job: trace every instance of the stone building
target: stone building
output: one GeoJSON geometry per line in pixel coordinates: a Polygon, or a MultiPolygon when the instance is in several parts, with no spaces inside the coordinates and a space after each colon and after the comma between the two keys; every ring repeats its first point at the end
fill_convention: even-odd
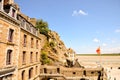
{"type": "Polygon", "coordinates": [[[18,63],[19,61],[18,66],[18,77],[19,75],[18,79],[20,80],[24,80],[31,79],[38,80],[38,76],[40,71],[39,72],[40,68],[39,70],[40,66],[40,51],[41,47],[40,43],[41,43],[40,35],[37,29],[29,22],[24,17],[19,14],[18,13],[17,19],[21,22],[20,25],[20,38],[19,47],[20,45],[19,50],[19,56],[18,63]]]}
{"type": "Polygon", "coordinates": [[[35,20],[33,19],[30,20],[30,21],[23,16],[19,11],[19,7],[14,2],[14,0],[0,0],[0,52],[1,50],[0,57],[0,80],[25,80],[32,79],[36,80],[40,79],[38,78],[40,67],[40,57],[41,41],[40,36],[41,36],[38,31],[34,26],[33,24],[35,20]],[[32,21],[32,23],[29,22],[32,21]]]}
{"type": "Polygon", "coordinates": [[[18,32],[20,32],[19,25],[19,21],[16,20],[17,10],[15,6],[10,4],[14,2],[11,0],[10,1],[6,0],[0,0],[0,52],[1,50],[0,55],[0,80],[17,80],[17,71],[18,63],[19,47],[19,37],[20,33],[18,32]]]}

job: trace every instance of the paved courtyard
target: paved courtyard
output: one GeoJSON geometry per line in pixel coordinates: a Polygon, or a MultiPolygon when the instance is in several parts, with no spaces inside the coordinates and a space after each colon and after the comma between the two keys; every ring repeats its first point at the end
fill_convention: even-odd
{"type": "Polygon", "coordinates": [[[86,67],[87,68],[93,68],[101,66],[104,67],[107,77],[107,80],[120,80],[120,56],[77,56],[78,59],[80,64],[86,67]]]}

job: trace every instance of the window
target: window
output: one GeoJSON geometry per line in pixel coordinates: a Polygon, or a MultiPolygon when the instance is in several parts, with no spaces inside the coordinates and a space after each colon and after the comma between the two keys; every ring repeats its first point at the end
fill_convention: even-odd
{"type": "Polygon", "coordinates": [[[25,27],[25,22],[26,24],[25,20],[22,20],[21,23],[21,27],[25,28],[23,27],[25,27]]]}
{"type": "Polygon", "coordinates": [[[11,63],[11,59],[12,55],[11,57],[12,53],[12,50],[9,49],[7,52],[6,63],[6,65],[10,65],[11,63]]]}
{"type": "Polygon", "coordinates": [[[23,45],[25,47],[26,47],[27,41],[27,35],[24,35],[24,36],[23,40],[24,38],[23,45]]]}
{"type": "Polygon", "coordinates": [[[30,32],[31,32],[31,28],[29,23],[26,23],[26,30],[30,32]]]}
{"type": "Polygon", "coordinates": [[[12,17],[15,17],[15,11],[16,10],[12,9],[12,17]]]}
{"type": "Polygon", "coordinates": [[[120,69],[120,67],[117,68],[120,69]]]}
{"type": "Polygon", "coordinates": [[[3,80],[3,77],[0,77],[0,80],[3,80]]]}
{"type": "Polygon", "coordinates": [[[23,51],[22,62],[24,65],[26,62],[26,51],[23,51]]]}
{"type": "Polygon", "coordinates": [[[60,73],[60,68],[57,68],[57,73],[60,73]]]}
{"type": "Polygon", "coordinates": [[[8,41],[11,42],[12,42],[13,38],[13,34],[14,30],[13,29],[9,29],[8,41]]]}
{"type": "Polygon", "coordinates": [[[85,77],[86,75],[86,71],[84,69],[83,74],[85,77]]]}
{"type": "Polygon", "coordinates": [[[47,73],[47,69],[45,67],[44,69],[44,73],[47,73]]]}
{"type": "Polygon", "coordinates": [[[29,74],[28,78],[31,79],[33,75],[33,68],[30,68],[29,70],[29,74]]]}
{"type": "Polygon", "coordinates": [[[31,48],[33,48],[34,42],[33,43],[33,38],[31,38],[31,48]]]}
{"type": "Polygon", "coordinates": [[[91,72],[91,74],[94,74],[94,72],[91,72]]]}
{"type": "Polygon", "coordinates": [[[37,50],[39,45],[38,44],[38,40],[36,40],[36,46],[37,50]]]}
{"type": "Polygon", "coordinates": [[[36,70],[35,71],[37,76],[38,66],[36,66],[36,70]]]}
{"type": "Polygon", "coordinates": [[[73,74],[76,74],[76,72],[73,72],[73,74]]]}
{"type": "Polygon", "coordinates": [[[23,71],[22,72],[21,76],[22,80],[25,80],[25,70],[23,71]]]}
{"type": "Polygon", "coordinates": [[[38,52],[36,52],[36,63],[38,60],[38,52]]]}
{"type": "Polygon", "coordinates": [[[32,64],[33,61],[33,57],[32,59],[33,53],[32,51],[30,54],[30,61],[32,64]]]}

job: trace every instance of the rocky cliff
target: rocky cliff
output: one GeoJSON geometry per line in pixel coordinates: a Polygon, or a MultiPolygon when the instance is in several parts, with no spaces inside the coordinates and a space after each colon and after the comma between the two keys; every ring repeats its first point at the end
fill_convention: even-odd
{"type": "Polygon", "coordinates": [[[68,56],[67,49],[63,41],[61,40],[59,35],[57,35],[59,34],[54,31],[49,31],[49,39],[48,40],[44,40],[43,46],[44,44],[43,48],[42,46],[41,54],[44,53],[45,53],[50,61],[50,63],[48,64],[53,65],[63,65],[65,63],[66,59],[68,56]]]}

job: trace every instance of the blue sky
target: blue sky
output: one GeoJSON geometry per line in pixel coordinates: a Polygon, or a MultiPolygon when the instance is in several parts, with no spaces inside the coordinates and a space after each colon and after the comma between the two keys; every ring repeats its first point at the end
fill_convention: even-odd
{"type": "Polygon", "coordinates": [[[76,53],[82,54],[89,53],[95,53],[96,55],[96,50],[99,45],[101,48],[101,53],[113,53],[120,52],[120,0],[29,0],[29,3],[28,0],[15,0],[16,3],[20,6],[21,10],[21,12],[33,18],[42,19],[48,22],[49,26],[50,29],[59,33],[61,40],[64,41],[65,44],[68,49],[70,47],[74,49],[76,53]]]}

